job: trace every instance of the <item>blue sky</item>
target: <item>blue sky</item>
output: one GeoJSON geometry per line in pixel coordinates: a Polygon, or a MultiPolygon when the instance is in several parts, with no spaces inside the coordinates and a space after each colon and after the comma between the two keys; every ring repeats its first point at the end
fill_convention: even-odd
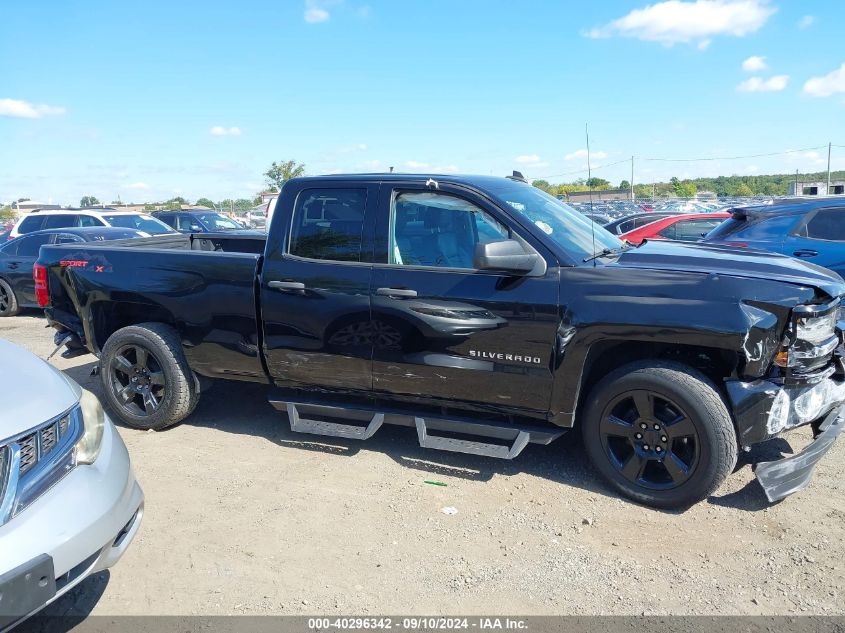
{"type": "MultiPolygon", "coordinates": [[[[345,171],[446,171],[503,174],[519,168],[529,177],[571,182],[584,167],[584,124],[589,121],[595,174],[615,182],[630,177],[630,163],[607,166],[635,155],[635,183],[678,177],[822,170],[826,165],[826,148],[767,157],[674,164],[645,159],[741,156],[845,143],[845,2],[816,0],[578,1],[407,0],[147,1],[143,3],[76,0],[2,0],[0,18],[0,202],[22,197],[74,205],[86,193],[104,200],[143,201],[173,197],[250,197],[264,186],[262,174],[273,160],[295,158],[312,174],[345,171]]],[[[833,168],[845,169],[845,147],[833,148],[833,168]]]]}

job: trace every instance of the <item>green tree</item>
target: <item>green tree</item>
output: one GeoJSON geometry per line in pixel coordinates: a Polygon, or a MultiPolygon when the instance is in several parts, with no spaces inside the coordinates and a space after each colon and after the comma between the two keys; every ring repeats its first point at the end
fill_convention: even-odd
{"type": "Polygon", "coordinates": [[[264,174],[266,177],[268,185],[277,187],[279,190],[286,181],[296,177],[302,176],[305,172],[305,165],[292,160],[288,160],[279,163],[273,162],[268,170],[264,174]]]}
{"type": "Polygon", "coordinates": [[[14,210],[9,206],[3,206],[0,210],[0,221],[7,221],[16,219],[16,214],[14,210]]]}
{"type": "Polygon", "coordinates": [[[164,208],[181,208],[181,205],[187,205],[188,201],[184,198],[180,196],[172,198],[164,203],[164,208]]]}
{"type": "Polygon", "coordinates": [[[80,201],[80,207],[91,207],[96,206],[101,204],[99,200],[94,196],[83,196],[80,201]]]}
{"type": "Polygon", "coordinates": [[[689,180],[681,181],[676,177],[672,177],[670,180],[670,184],[675,195],[684,198],[689,198],[694,197],[697,192],[697,186],[689,180]]]}
{"type": "Polygon", "coordinates": [[[541,179],[537,179],[532,182],[532,186],[540,189],[548,193],[552,187],[548,181],[541,179]]]}
{"type": "Polygon", "coordinates": [[[586,182],[587,186],[593,189],[606,189],[610,186],[610,182],[604,179],[596,177],[592,177],[586,182]]]}
{"type": "Polygon", "coordinates": [[[203,197],[197,200],[196,203],[197,206],[202,206],[210,208],[214,208],[215,206],[214,202],[208,198],[203,197]]]}
{"type": "Polygon", "coordinates": [[[740,183],[736,188],[736,191],[735,195],[740,196],[750,196],[754,195],[754,192],[748,184],[744,183],[740,183]]]}
{"type": "Polygon", "coordinates": [[[623,179],[619,185],[619,189],[630,190],[631,186],[630,182],[626,180],[623,179]]]}

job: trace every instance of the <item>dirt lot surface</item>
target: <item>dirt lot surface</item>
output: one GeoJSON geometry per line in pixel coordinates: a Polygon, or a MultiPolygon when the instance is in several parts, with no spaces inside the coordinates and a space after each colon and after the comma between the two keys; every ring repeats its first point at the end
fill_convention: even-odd
{"type": "MultiPolygon", "coordinates": [[[[113,570],[90,579],[51,608],[51,613],[138,614],[686,614],[845,614],[845,479],[843,475],[845,441],[840,441],[822,462],[809,489],[777,505],[768,505],[746,462],[713,498],[682,513],[657,512],[622,500],[600,481],[587,462],[576,437],[562,439],[547,447],[531,446],[514,462],[419,449],[413,430],[388,426],[366,443],[295,434],[266,401],[262,386],[218,381],[186,423],[159,434],[120,428],[147,499],[142,529],[123,559],[113,570]],[[425,480],[444,482],[447,486],[426,485],[425,480]]],[[[52,350],[52,332],[36,314],[0,320],[0,335],[44,357],[52,350]]],[[[90,377],[95,358],[87,356],[68,361],[55,356],[51,362],[99,395],[99,378],[90,377]]],[[[789,446],[778,438],[756,454],[777,454],[789,446]]],[[[804,433],[787,438],[795,447],[808,439],[804,433]]]]}

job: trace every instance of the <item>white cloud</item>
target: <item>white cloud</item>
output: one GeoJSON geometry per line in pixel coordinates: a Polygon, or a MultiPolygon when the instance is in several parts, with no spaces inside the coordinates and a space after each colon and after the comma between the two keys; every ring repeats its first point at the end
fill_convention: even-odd
{"type": "Polygon", "coordinates": [[[56,106],[51,106],[43,104],[33,104],[26,101],[7,98],[0,99],[0,116],[15,118],[21,118],[36,119],[51,115],[59,115],[65,113],[65,108],[56,106]]]}
{"type": "Polygon", "coordinates": [[[816,20],[815,16],[811,15],[805,15],[798,21],[798,26],[800,29],[804,29],[808,28],[814,24],[816,20]]]}
{"type": "Polygon", "coordinates": [[[839,68],[823,76],[810,78],[804,85],[803,90],[805,94],[816,97],[825,97],[841,93],[845,93],[845,62],[839,68]]]}
{"type": "Polygon", "coordinates": [[[139,190],[145,190],[151,188],[148,184],[144,182],[137,182],[126,185],[126,189],[139,190]]]}
{"type": "Polygon", "coordinates": [[[758,77],[752,77],[740,83],[737,87],[737,91],[742,92],[776,92],[784,90],[787,85],[789,79],[788,75],[778,75],[765,79],[758,77]]]}
{"type": "Polygon", "coordinates": [[[515,158],[515,162],[521,164],[527,164],[525,165],[541,162],[541,160],[539,156],[535,154],[530,155],[520,155],[515,158]]]}
{"type": "Polygon", "coordinates": [[[706,48],[712,36],[725,35],[741,37],[759,30],[776,10],[765,0],[697,0],[693,1],[667,0],[635,10],[605,25],[588,31],[586,35],[592,38],[603,38],[615,35],[657,42],[669,46],[679,43],[696,43],[700,47],[706,48]]]}
{"type": "MultiPolygon", "coordinates": [[[[586,149],[579,149],[575,151],[564,156],[564,159],[568,161],[578,159],[585,159],[588,157],[588,153],[586,149]]],[[[607,158],[608,154],[603,151],[590,151],[590,158],[599,160],[607,158]]]]}
{"type": "Polygon", "coordinates": [[[218,136],[241,136],[241,129],[237,127],[213,126],[209,131],[211,135],[218,136]]]}
{"type": "Polygon", "coordinates": [[[761,56],[751,56],[742,62],[742,69],[749,72],[758,72],[766,69],[767,65],[765,61],[765,57],[761,56]]]}
{"type": "Polygon", "coordinates": [[[329,20],[331,16],[328,10],[322,5],[325,4],[316,0],[306,0],[305,5],[304,18],[306,22],[312,24],[325,22],[329,20]]]}
{"type": "Polygon", "coordinates": [[[420,162],[414,160],[410,160],[406,162],[406,166],[411,169],[426,169],[430,166],[428,163],[420,162]]]}

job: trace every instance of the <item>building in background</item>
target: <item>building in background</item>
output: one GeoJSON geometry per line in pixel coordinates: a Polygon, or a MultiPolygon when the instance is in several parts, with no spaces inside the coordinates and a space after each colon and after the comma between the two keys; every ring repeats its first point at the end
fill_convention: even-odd
{"type": "Polygon", "coordinates": [[[788,195],[793,196],[820,196],[845,195],[845,181],[831,181],[829,190],[826,181],[815,181],[811,182],[805,181],[791,181],[789,185],[788,195]]]}

